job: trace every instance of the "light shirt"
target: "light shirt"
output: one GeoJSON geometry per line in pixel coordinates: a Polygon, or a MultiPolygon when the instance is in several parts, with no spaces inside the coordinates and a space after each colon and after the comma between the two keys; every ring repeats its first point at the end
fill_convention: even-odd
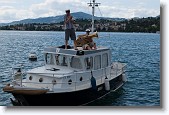
{"type": "MultiPolygon", "coordinates": [[[[71,19],[69,22],[65,24],[65,29],[73,29],[74,27],[73,22],[72,24],[71,19]]],[[[67,15],[64,16],[64,21],[68,20],[67,19],[67,15]]]]}

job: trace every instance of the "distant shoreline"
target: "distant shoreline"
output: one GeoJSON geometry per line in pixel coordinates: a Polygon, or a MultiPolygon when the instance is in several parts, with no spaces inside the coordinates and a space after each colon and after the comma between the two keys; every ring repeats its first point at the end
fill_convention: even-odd
{"type": "MultiPolygon", "coordinates": [[[[95,30],[99,32],[129,32],[134,33],[132,32],[155,33],[160,33],[160,16],[156,17],[152,17],[135,19],[120,21],[114,21],[105,19],[95,20],[94,29],[95,30]]],[[[62,22],[56,23],[30,23],[24,24],[26,23],[16,24],[12,25],[0,26],[0,30],[12,30],[29,31],[64,31],[65,28],[63,20],[62,22]]],[[[76,31],[83,32],[87,29],[91,29],[91,20],[83,19],[76,19],[74,26],[76,31]]]]}
{"type": "MultiPolygon", "coordinates": [[[[152,32],[122,32],[118,31],[120,32],[115,31],[117,32],[104,31],[96,31],[99,33],[106,33],[104,32],[109,33],[148,33],[152,34],[150,33],[156,34],[160,34],[160,30],[158,33],[158,31],[154,33],[152,32]]],[[[13,31],[14,33],[14,31],[18,32],[16,31],[21,32],[66,32],[64,31],[38,31],[32,30],[34,31],[26,30],[0,30],[1,31],[13,31]]],[[[78,32],[86,32],[84,31],[75,31],[78,32]]]]}

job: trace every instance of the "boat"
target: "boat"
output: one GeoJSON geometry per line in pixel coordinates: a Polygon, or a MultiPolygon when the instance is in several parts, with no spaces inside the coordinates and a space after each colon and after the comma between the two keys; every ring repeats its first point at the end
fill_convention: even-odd
{"type": "Polygon", "coordinates": [[[36,52],[30,52],[28,58],[29,56],[29,60],[32,61],[36,61],[37,59],[37,57],[36,52]]]}
{"type": "MultiPolygon", "coordinates": [[[[26,75],[21,72],[20,77],[15,77],[15,73],[12,74],[13,80],[3,88],[3,91],[10,93],[14,96],[14,99],[11,98],[11,102],[15,105],[28,106],[77,106],[86,105],[95,101],[105,96],[111,92],[116,91],[124,85],[127,80],[125,73],[126,67],[125,63],[116,62],[112,62],[112,53],[110,48],[99,46],[95,49],[89,50],[83,50],[80,46],[76,51],[72,46],[68,46],[66,50],[64,46],[57,46],[44,48],[43,52],[45,65],[26,71],[26,75]]],[[[95,0],[93,0],[93,4],[95,7],[95,0]]]]}

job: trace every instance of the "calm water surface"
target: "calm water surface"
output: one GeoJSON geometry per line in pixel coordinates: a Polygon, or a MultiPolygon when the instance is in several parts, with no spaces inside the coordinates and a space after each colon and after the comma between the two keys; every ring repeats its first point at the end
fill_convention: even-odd
{"type": "MultiPolygon", "coordinates": [[[[127,68],[126,75],[128,80],[124,86],[120,90],[111,93],[105,97],[100,100],[88,105],[111,106],[160,106],[160,34],[144,33],[99,33],[101,38],[93,40],[100,46],[106,46],[112,49],[112,61],[116,61],[123,62],[127,64],[127,68]]],[[[43,55],[42,53],[44,48],[50,46],[56,46],[64,44],[64,32],[46,32],[24,31],[0,31],[0,106],[12,106],[10,100],[13,96],[10,94],[2,92],[2,87],[7,83],[11,81],[10,71],[12,66],[19,63],[24,65],[25,69],[28,70],[33,68],[38,67],[44,64],[43,59],[43,55]],[[28,55],[31,51],[35,51],[38,56],[38,62],[32,62],[28,60],[28,55]]],[[[76,35],[83,34],[83,32],[77,32],[76,35]]],[[[69,41],[70,44],[73,45],[73,41],[69,41]]]]}

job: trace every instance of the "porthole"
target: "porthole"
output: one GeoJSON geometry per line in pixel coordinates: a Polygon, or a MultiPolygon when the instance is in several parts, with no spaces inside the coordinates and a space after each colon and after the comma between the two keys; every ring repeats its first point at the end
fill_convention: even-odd
{"type": "Polygon", "coordinates": [[[72,80],[70,79],[68,82],[69,86],[70,85],[72,84],[72,80]]]}
{"type": "Polygon", "coordinates": [[[82,81],[83,80],[83,76],[82,78],[81,76],[79,80],[82,81]]]}
{"type": "Polygon", "coordinates": [[[29,80],[32,80],[32,76],[31,77],[30,75],[29,80]]]}
{"type": "Polygon", "coordinates": [[[39,82],[43,82],[43,78],[41,78],[40,77],[39,82]]]}
{"type": "Polygon", "coordinates": [[[55,85],[56,84],[56,80],[54,79],[53,78],[52,84],[55,85]]]}

